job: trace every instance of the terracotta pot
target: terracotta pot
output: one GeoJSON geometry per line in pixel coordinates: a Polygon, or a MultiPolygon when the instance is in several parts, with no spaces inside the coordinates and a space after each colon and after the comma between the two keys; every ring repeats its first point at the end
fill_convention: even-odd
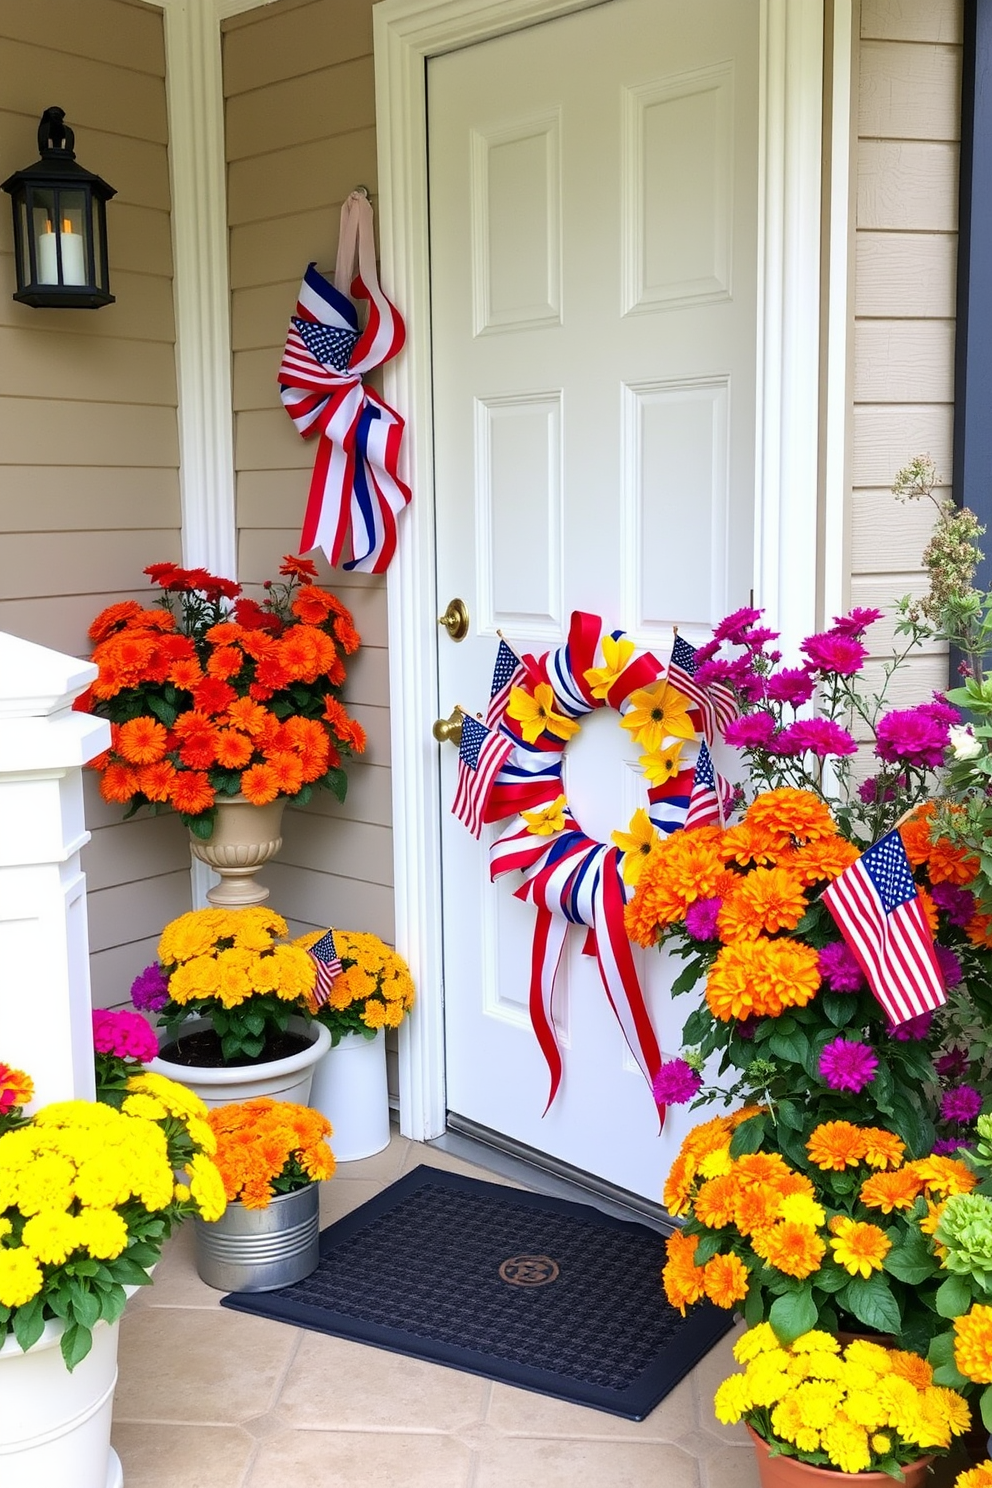
{"type": "MultiPolygon", "coordinates": [[[[845,1483],[862,1488],[892,1488],[893,1480],[888,1474],[880,1472],[849,1474],[832,1469],[812,1465],[784,1455],[772,1455],[768,1444],[749,1425],[747,1429],[755,1448],[761,1488],[836,1488],[845,1483]]],[[[922,1488],[933,1457],[925,1456],[903,1467],[906,1488],[922,1488]]]]}
{"type": "Polygon", "coordinates": [[[254,805],[241,794],[217,799],[217,813],[211,838],[205,841],[190,833],[191,850],[194,856],[216,871],[221,877],[221,883],[208,890],[206,897],[211,904],[226,908],[237,908],[263,903],[269,896],[269,890],[254,881],[254,876],[261,867],[278,853],[282,844],[281,823],[286,797],[279,797],[264,806],[254,805]]]}

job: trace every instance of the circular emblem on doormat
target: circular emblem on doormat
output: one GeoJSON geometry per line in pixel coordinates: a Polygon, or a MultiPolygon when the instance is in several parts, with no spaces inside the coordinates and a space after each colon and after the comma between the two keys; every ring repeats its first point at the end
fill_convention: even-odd
{"type": "Polygon", "coordinates": [[[559,1265],[547,1255],[520,1255],[506,1259],[499,1268],[500,1278],[509,1284],[517,1286],[542,1286],[555,1281],[559,1275],[559,1265]]]}

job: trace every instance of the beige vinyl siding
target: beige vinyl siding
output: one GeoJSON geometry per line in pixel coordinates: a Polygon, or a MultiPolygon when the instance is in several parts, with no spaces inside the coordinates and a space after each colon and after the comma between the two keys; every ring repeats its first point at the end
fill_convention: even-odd
{"type": "MultiPolygon", "coordinates": [[[[16,303],[9,198],[0,199],[0,628],[74,655],[88,655],[87,625],[106,603],[149,594],[141,570],[149,562],[181,556],[169,180],[162,16],[160,10],[127,0],[6,0],[0,10],[0,152],[5,174],[37,160],[37,126],[43,107],[58,102],[75,132],[77,160],[118,188],[107,208],[112,304],[96,311],[35,309],[16,303]]],[[[161,926],[190,904],[188,847],[178,818],[121,821],[121,808],[105,804],[86,773],[86,818],[93,840],[84,850],[94,1001],[101,1006],[125,1001],[131,977],[150,959],[161,926]]]]}
{"type": "MultiPolygon", "coordinates": [[[[297,435],[279,400],[276,378],[287,327],[304,269],[311,259],[328,275],[333,268],[341,203],[356,184],[366,185],[374,197],[376,170],[371,22],[371,0],[281,0],[228,21],[222,27],[228,173],[239,579],[250,586],[275,576],[281,554],[297,552],[315,447],[297,435]]],[[[343,806],[324,791],[304,810],[286,811],[282,852],[259,876],[272,888],[272,904],[299,928],[329,924],[371,931],[392,942],[393,926],[386,597],[384,578],[329,571],[321,555],[315,555],[322,577],[352,610],[364,644],[348,667],[345,700],[368,734],[368,752],[348,766],[348,796],[343,806]]]]}
{"type": "MultiPolygon", "coordinates": [[[[920,558],[933,524],[930,504],[898,504],[889,491],[896,472],[916,454],[931,453],[947,489],[951,478],[958,150],[960,119],[962,0],[862,0],[858,106],[851,563],[851,602],[886,607],[888,616],[869,633],[875,656],[885,655],[896,641],[890,607],[902,595],[926,590],[920,558]]],[[[892,682],[889,695],[894,705],[908,705],[947,683],[947,659],[941,648],[915,657],[892,682]]]]}

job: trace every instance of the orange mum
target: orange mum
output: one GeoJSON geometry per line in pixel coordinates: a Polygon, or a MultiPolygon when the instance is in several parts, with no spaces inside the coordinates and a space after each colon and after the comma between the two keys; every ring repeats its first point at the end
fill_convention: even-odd
{"type": "Polygon", "coordinates": [[[651,852],[642,871],[635,894],[626,909],[625,922],[630,939],[649,947],[667,927],[682,920],[689,905],[699,900],[713,897],[731,881],[717,849],[718,829],[701,828],[697,831],[673,833],[651,852]]]}
{"type": "Polygon", "coordinates": [[[969,1193],[979,1181],[977,1174],[962,1161],[944,1156],[930,1156],[906,1166],[913,1169],[928,1194],[938,1193],[945,1197],[969,1193]]]}
{"type": "Polygon", "coordinates": [[[129,802],[134,794],[140,789],[138,772],[134,767],[121,763],[111,762],[102,773],[99,784],[101,797],[108,802],[122,803],[129,802]]]}
{"type": "Polygon", "coordinates": [[[175,809],[183,814],[197,815],[208,809],[214,804],[215,798],[214,790],[205,772],[188,770],[177,772],[172,785],[171,798],[175,809]]]}
{"type": "Polygon", "coordinates": [[[293,613],[301,620],[310,625],[319,626],[333,613],[332,597],[325,591],[313,585],[307,585],[295,595],[290,607],[293,613]]]}
{"type": "Polygon", "coordinates": [[[736,1254],[715,1255],[703,1266],[703,1284],[706,1296],[717,1306],[728,1310],[747,1297],[749,1277],[748,1269],[736,1254]]]}
{"type": "Polygon", "coordinates": [[[859,1128],[845,1121],[834,1121],[821,1124],[813,1131],[806,1145],[812,1163],[823,1171],[843,1171],[846,1167],[855,1166],[863,1159],[865,1152],[864,1134],[859,1128]]]}
{"type": "Polygon", "coordinates": [[[792,1221],[784,1220],[755,1235],[752,1240],[752,1247],[760,1257],[785,1274],[802,1279],[818,1270],[826,1250],[826,1244],[812,1227],[792,1221]]]}
{"type": "Polygon", "coordinates": [[[721,1228],[731,1223],[734,1218],[735,1202],[738,1196],[738,1189],[735,1177],[730,1173],[706,1181],[697,1192],[694,1202],[694,1216],[700,1223],[709,1228],[721,1228]]]}
{"type": "Polygon", "coordinates": [[[662,1272],[663,1284],[669,1303],[684,1316],[686,1306],[696,1302],[705,1294],[705,1268],[696,1266],[694,1258],[698,1238],[677,1232],[669,1236],[666,1243],[667,1260],[662,1272]]]}
{"type": "Polygon", "coordinates": [[[837,835],[837,828],[825,804],[810,792],[784,787],[775,790],[762,792],[750,806],[745,816],[745,823],[770,834],[780,851],[792,845],[831,838],[837,835]]]}
{"type": "Polygon", "coordinates": [[[144,716],[127,721],[120,726],[115,746],[117,750],[127,762],[135,765],[152,764],[162,759],[167,751],[168,735],[164,725],[155,718],[144,716]]]}
{"type": "Polygon", "coordinates": [[[809,908],[801,881],[790,872],[780,867],[763,868],[759,867],[741,879],[723,902],[718,915],[717,926],[721,940],[727,942],[739,939],[756,939],[762,932],[770,934],[782,929],[793,930],[809,908]]]}
{"type": "Polygon", "coordinates": [[[229,728],[222,728],[217,731],[215,746],[216,763],[225,769],[240,769],[247,765],[254,751],[254,745],[248,737],[237,730],[229,728]]]}
{"type": "Polygon", "coordinates": [[[787,858],[789,870],[807,887],[815,883],[833,881],[860,856],[859,850],[844,838],[838,836],[809,843],[798,849],[787,858]]]}
{"type": "Polygon", "coordinates": [[[149,801],[162,802],[171,800],[177,771],[175,767],[169,760],[162,760],[143,767],[138,771],[139,788],[149,801]]]}
{"type": "Polygon", "coordinates": [[[98,643],[144,614],[142,606],[136,600],[128,600],[110,605],[100,612],[91,624],[88,630],[89,638],[98,643]]]}
{"type": "Polygon", "coordinates": [[[718,954],[707,979],[706,1001],[714,1016],[722,1021],[752,1016],[778,1016],[786,1007],[806,1005],[816,994],[821,982],[817,950],[792,940],[761,940],[739,940],[724,946],[718,954]]]}
{"type": "Polygon", "coordinates": [[[252,804],[261,805],[269,803],[279,795],[279,779],[270,764],[255,764],[244,771],[241,778],[241,791],[252,804]]]}
{"type": "Polygon", "coordinates": [[[863,1145],[863,1159],[869,1166],[880,1169],[899,1167],[905,1155],[905,1144],[897,1135],[884,1129],[871,1127],[860,1128],[863,1145]]]}
{"type": "Polygon", "coordinates": [[[923,1181],[910,1167],[891,1172],[882,1172],[874,1174],[863,1183],[859,1196],[861,1201],[867,1208],[876,1208],[887,1214],[897,1209],[910,1209],[923,1189],[923,1181]]]}

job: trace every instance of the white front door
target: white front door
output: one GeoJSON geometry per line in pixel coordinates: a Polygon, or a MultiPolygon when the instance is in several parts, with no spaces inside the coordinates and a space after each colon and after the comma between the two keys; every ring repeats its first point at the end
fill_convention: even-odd
{"type": "MultiPolygon", "coordinates": [[[[472,621],[466,640],[439,639],[439,691],[443,707],[485,711],[499,628],[516,650],[540,653],[563,642],[572,610],[588,610],[666,660],[674,626],[697,643],[725,611],[747,602],[753,581],[758,280],[759,0],[612,0],[599,6],[429,60],[427,73],[438,597],[464,599],[472,621]]],[[[581,955],[584,931],[570,930],[559,974],[555,1017],[565,1065],[561,1089],[547,1115],[548,1073],[527,1014],[534,909],[513,899],[510,879],[490,885],[487,849],[498,828],[486,827],[481,844],[448,815],[442,830],[446,1066],[448,1111],[638,1194],[656,1200],[687,1116],[673,1111],[660,1138],[654,1104],[608,1003],[594,959],[581,955]]],[[[645,785],[615,713],[603,708],[566,750],[566,788],[575,815],[588,834],[606,842],[644,800],[645,785]]],[[[687,999],[670,1002],[666,964],[655,952],[639,960],[653,1023],[665,1055],[677,1053],[687,999]]],[[[443,746],[442,800],[455,796],[456,751],[443,746]]]]}

